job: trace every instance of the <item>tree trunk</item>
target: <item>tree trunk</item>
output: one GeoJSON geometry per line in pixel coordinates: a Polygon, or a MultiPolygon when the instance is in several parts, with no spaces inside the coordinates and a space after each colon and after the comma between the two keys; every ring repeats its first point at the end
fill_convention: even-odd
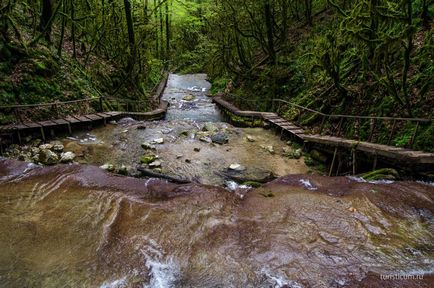
{"type": "Polygon", "coordinates": [[[51,25],[52,21],[50,21],[53,15],[53,0],[42,0],[42,11],[40,19],[39,31],[44,33],[44,37],[49,43],[51,40],[51,25]]]}
{"type": "Polygon", "coordinates": [[[130,58],[127,71],[131,71],[134,65],[134,63],[136,59],[136,48],[134,30],[132,17],[131,10],[131,5],[130,0],[124,0],[125,11],[126,17],[128,36],[129,40],[130,54],[130,58]]]}
{"type": "Polygon", "coordinates": [[[165,5],[165,16],[166,34],[166,59],[170,59],[170,33],[169,16],[169,6],[168,1],[170,0],[166,0],[165,5]]]}
{"type": "Polygon", "coordinates": [[[65,17],[67,10],[67,0],[61,0],[64,2],[62,3],[63,7],[62,12],[63,10],[62,21],[61,32],[59,44],[58,49],[58,55],[61,59],[62,55],[62,51],[64,38],[65,33],[66,19],[66,17],[65,17]]]}
{"type": "Polygon", "coordinates": [[[264,0],[264,9],[266,26],[268,50],[269,55],[272,62],[274,65],[276,62],[276,56],[274,44],[274,43],[273,20],[269,0],[264,0]]]}
{"type": "Polygon", "coordinates": [[[75,0],[69,0],[70,2],[71,14],[70,12],[71,18],[71,35],[73,47],[73,57],[75,58],[77,57],[76,50],[76,46],[75,29],[75,7],[73,1],[75,0]]]}

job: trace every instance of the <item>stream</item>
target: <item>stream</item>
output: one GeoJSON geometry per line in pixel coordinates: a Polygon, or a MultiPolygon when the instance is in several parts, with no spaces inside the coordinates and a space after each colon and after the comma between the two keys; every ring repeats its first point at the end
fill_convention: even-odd
{"type": "Polygon", "coordinates": [[[171,103],[166,120],[143,122],[126,119],[89,131],[80,132],[69,138],[60,139],[66,151],[73,151],[77,156],[74,164],[44,166],[0,157],[0,287],[312,287],[431,287],[434,281],[434,187],[431,183],[381,181],[370,183],[357,178],[343,177],[328,178],[311,172],[302,160],[284,156],[297,148],[281,141],[273,131],[260,128],[238,128],[222,121],[219,112],[206,95],[211,87],[203,74],[181,76],[172,74],[163,98],[171,103]],[[136,176],[141,156],[151,154],[157,157],[160,173],[191,180],[191,184],[180,185],[157,179],[122,176],[107,172],[97,166],[103,165],[124,166],[129,175],[136,176]],[[270,172],[277,179],[256,188],[231,184],[224,173],[238,173],[255,179],[270,172]],[[216,134],[223,135],[226,143],[219,144],[209,139],[216,134]],[[410,276],[414,279],[383,279],[394,275],[410,276]]]}

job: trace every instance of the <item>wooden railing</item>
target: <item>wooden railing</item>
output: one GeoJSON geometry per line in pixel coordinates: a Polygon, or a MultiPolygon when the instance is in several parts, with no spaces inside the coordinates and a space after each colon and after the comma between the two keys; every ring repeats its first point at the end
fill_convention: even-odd
{"type": "Polygon", "coordinates": [[[63,118],[67,116],[77,116],[99,112],[109,111],[128,112],[148,112],[152,107],[150,106],[157,106],[167,83],[169,73],[166,71],[162,71],[162,79],[149,93],[149,98],[145,100],[137,100],[123,99],[111,97],[98,97],[67,101],[36,104],[14,105],[8,105],[0,106],[0,121],[0,125],[9,124],[16,124],[26,122],[42,121],[63,118]]]}
{"type": "MultiPolygon", "coordinates": [[[[433,123],[434,119],[418,118],[388,117],[376,116],[341,115],[339,114],[326,114],[307,107],[302,106],[282,99],[272,99],[272,111],[280,115],[289,110],[289,107],[296,110],[296,118],[292,120],[301,127],[306,126],[303,119],[311,117],[319,117],[321,122],[319,129],[315,132],[322,135],[326,134],[339,137],[351,138],[357,140],[388,145],[390,145],[399,129],[411,124],[413,130],[412,134],[407,144],[408,148],[412,148],[421,125],[433,123]],[[345,126],[352,126],[352,131],[356,131],[356,135],[351,135],[345,134],[345,126]],[[381,130],[383,126],[383,131],[388,131],[387,135],[380,139],[375,137],[381,130]],[[361,128],[367,124],[369,127],[369,131],[366,135],[361,128]]],[[[309,129],[308,126],[303,128],[309,129]]],[[[408,131],[408,126],[406,130],[408,131]]]]}
{"type": "Polygon", "coordinates": [[[148,101],[143,101],[105,97],[98,97],[94,98],[90,98],[75,100],[60,102],[42,103],[38,104],[10,105],[0,106],[0,112],[4,115],[9,115],[9,119],[3,120],[4,124],[10,124],[57,119],[72,115],[76,116],[98,112],[110,111],[131,112],[143,112],[149,110],[148,101]]]}
{"type": "Polygon", "coordinates": [[[315,134],[335,136],[355,140],[388,145],[391,145],[393,140],[403,132],[412,131],[411,135],[401,135],[402,141],[399,145],[409,148],[413,148],[415,141],[422,126],[432,124],[434,119],[420,118],[389,117],[375,116],[344,115],[336,114],[328,114],[281,99],[273,99],[269,100],[259,99],[252,99],[229,93],[225,93],[224,98],[241,109],[258,110],[258,107],[262,107],[261,111],[274,112],[284,118],[293,122],[299,126],[315,134]],[[291,109],[295,110],[295,113],[288,113],[291,109]],[[347,133],[351,131],[354,133],[347,133]]]}

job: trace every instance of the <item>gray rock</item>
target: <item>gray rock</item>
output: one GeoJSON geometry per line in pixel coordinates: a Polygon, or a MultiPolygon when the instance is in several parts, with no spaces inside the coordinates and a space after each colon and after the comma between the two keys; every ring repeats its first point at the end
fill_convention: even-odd
{"type": "Polygon", "coordinates": [[[153,140],[150,142],[153,144],[163,144],[164,143],[164,139],[162,138],[158,138],[153,140]]]}
{"type": "Polygon", "coordinates": [[[208,132],[213,133],[217,131],[218,131],[218,127],[212,123],[205,123],[205,124],[202,130],[208,132]]]}
{"type": "Polygon", "coordinates": [[[230,170],[237,171],[244,171],[245,169],[245,167],[237,163],[233,164],[232,163],[229,167],[230,170]]]}
{"type": "Polygon", "coordinates": [[[43,144],[39,146],[39,149],[44,150],[49,150],[53,149],[53,145],[51,144],[43,144]]]}
{"type": "Polygon", "coordinates": [[[141,145],[142,148],[146,150],[154,150],[156,149],[154,145],[153,145],[148,142],[143,142],[141,145]]]}
{"type": "Polygon", "coordinates": [[[187,95],[182,98],[182,99],[186,101],[193,101],[195,98],[195,96],[191,95],[187,95]]]}
{"type": "Polygon", "coordinates": [[[198,139],[201,141],[207,143],[212,143],[212,139],[209,137],[205,136],[198,139]]]}
{"type": "Polygon", "coordinates": [[[113,172],[115,169],[114,165],[106,163],[107,164],[105,164],[99,167],[102,169],[110,172],[113,172]]]}
{"type": "Polygon", "coordinates": [[[271,154],[275,154],[275,152],[274,147],[270,145],[266,146],[264,145],[260,145],[261,148],[267,151],[271,154]]]}
{"type": "Polygon", "coordinates": [[[249,135],[247,135],[246,138],[248,142],[254,142],[257,140],[255,138],[249,135]]]}
{"type": "Polygon", "coordinates": [[[155,161],[149,164],[149,167],[152,168],[157,168],[161,167],[162,164],[161,161],[157,160],[158,161],[155,161]]]}
{"type": "Polygon", "coordinates": [[[211,136],[211,139],[213,143],[216,143],[222,145],[228,143],[228,139],[225,133],[221,132],[216,134],[215,134],[211,136]]]}
{"type": "Polygon", "coordinates": [[[73,152],[63,152],[65,153],[61,153],[60,160],[61,163],[69,163],[73,162],[76,156],[73,152]]]}

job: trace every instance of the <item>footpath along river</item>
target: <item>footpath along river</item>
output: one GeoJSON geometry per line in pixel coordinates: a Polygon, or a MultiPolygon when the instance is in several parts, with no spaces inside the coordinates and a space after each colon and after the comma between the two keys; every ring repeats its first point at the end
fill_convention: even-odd
{"type": "Polygon", "coordinates": [[[164,97],[172,103],[166,121],[143,123],[127,120],[64,140],[65,146],[84,150],[77,160],[84,164],[41,166],[0,157],[0,287],[432,287],[434,268],[434,186],[419,182],[385,182],[369,183],[356,178],[340,177],[332,178],[309,174],[302,160],[290,159],[282,155],[285,146],[272,132],[258,128],[241,129],[222,122],[217,110],[205,95],[210,86],[203,75],[171,75],[164,97]],[[165,141],[151,151],[159,156],[162,172],[191,179],[198,183],[179,185],[156,179],[140,179],[110,174],[97,166],[112,161],[113,165],[130,166],[131,174],[144,151],[140,144],[161,138],[165,141]],[[234,163],[283,176],[256,189],[225,189],[226,179],[218,174],[234,163]],[[222,132],[229,142],[222,145],[197,139],[222,132]],[[388,279],[403,276],[415,279],[388,279]],[[267,146],[273,146],[275,153],[271,154],[267,146]]]}

